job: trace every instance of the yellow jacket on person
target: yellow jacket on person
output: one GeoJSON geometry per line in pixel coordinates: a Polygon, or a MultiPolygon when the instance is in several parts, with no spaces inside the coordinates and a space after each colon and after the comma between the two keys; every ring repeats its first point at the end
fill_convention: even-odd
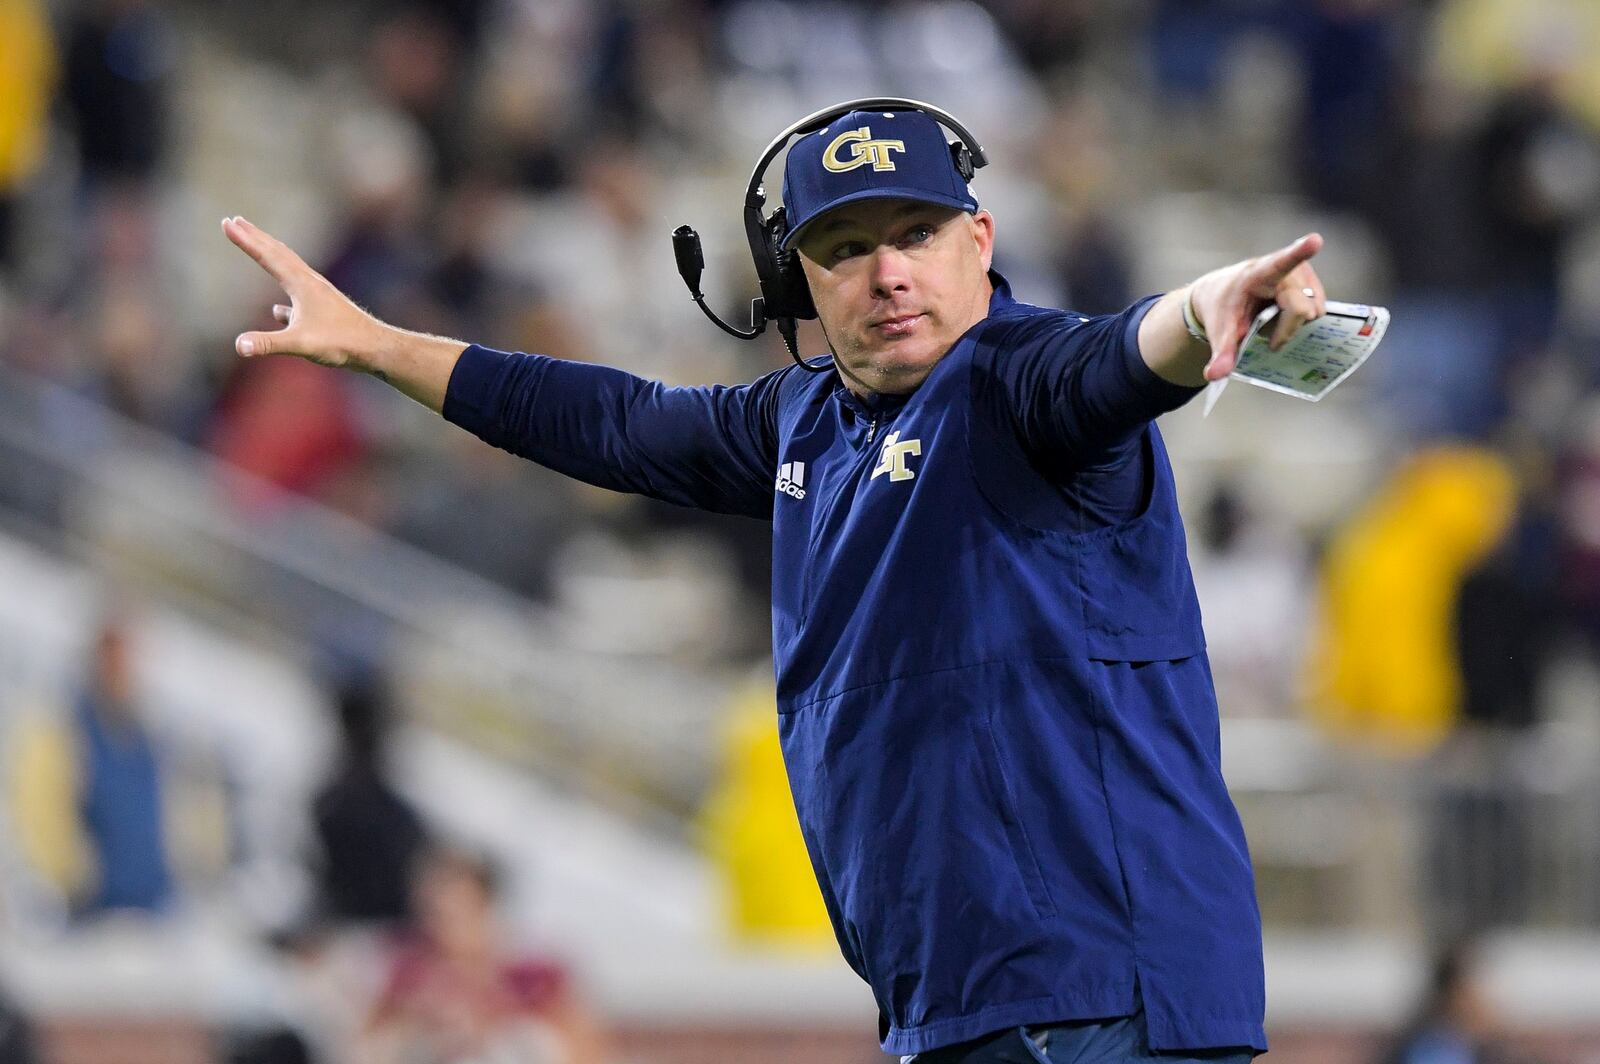
{"type": "Polygon", "coordinates": [[[1415,454],[1332,540],[1322,566],[1320,617],[1310,662],[1310,704],[1314,716],[1336,736],[1402,755],[1424,753],[1442,740],[1455,721],[1461,699],[1459,670],[1453,645],[1453,611],[1460,584],[1473,567],[1504,538],[1514,514],[1516,487],[1506,462],[1488,450],[1459,446],[1432,449],[1415,454]]]}
{"type": "Polygon", "coordinates": [[[48,114],[57,66],[54,39],[42,6],[36,0],[0,0],[0,195],[16,188],[41,164],[48,131],[48,114]]]}
{"type": "Polygon", "coordinates": [[[1448,0],[1436,10],[1434,55],[1428,58],[1450,81],[1475,89],[1504,89],[1535,81],[1548,81],[1559,96],[1576,112],[1600,129],[1600,64],[1593,60],[1600,47],[1600,5],[1591,0],[1448,0]]]}
{"type": "Polygon", "coordinates": [[[752,684],[737,696],[725,726],[716,783],[700,817],[708,851],[721,876],[727,901],[729,925],[736,939],[831,946],[834,941],[832,929],[801,834],[780,749],[775,701],[770,679],[752,684]]]}

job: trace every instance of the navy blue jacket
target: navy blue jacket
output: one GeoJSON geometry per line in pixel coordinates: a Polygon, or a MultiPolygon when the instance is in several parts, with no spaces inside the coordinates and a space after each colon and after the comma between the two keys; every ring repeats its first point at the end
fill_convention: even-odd
{"type": "Polygon", "coordinates": [[[912,395],[855,398],[834,374],[808,374],[789,366],[742,387],[668,388],[612,369],[469,347],[451,377],[444,415],[493,443],[598,485],[774,522],[773,633],[781,739],[799,818],[844,957],[871,986],[883,1016],[882,1045],[890,1053],[917,1053],[1013,1025],[1131,1014],[1142,994],[1154,1049],[1265,1045],[1260,927],[1245,839],[1220,773],[1218,716],[1170,467],[1153,417],[1195,394],[1157,378],[1138,356],[1137,330],[1150,299],[1117,316],[1091,318],[1017,303],[1000,280],[987,318],[963,335],[912,395]]]}

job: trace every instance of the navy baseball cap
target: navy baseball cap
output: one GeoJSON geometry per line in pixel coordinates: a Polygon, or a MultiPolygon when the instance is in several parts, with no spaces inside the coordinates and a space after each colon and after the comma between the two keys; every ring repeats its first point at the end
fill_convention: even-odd
{"type": "Polygon", "coordinates": [[[821,129],[806,134],[790,147],[785,165],[782,196],[790,226],[783,248],[791,248],[803,229],[827,211],[843,205],[868,199],[899,198],[922,201],[974,213],[979,206],[958,170],[940,122],[922,111],[851,111],[821,129]]]}

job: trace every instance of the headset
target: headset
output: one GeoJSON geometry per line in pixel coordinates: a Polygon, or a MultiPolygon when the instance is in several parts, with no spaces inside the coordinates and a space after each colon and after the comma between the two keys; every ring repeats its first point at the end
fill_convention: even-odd
{"type": "Polygon", "coordinates": [[[751,301],[751,328],[743,331],[722,320],[707,305],[698,286],[705,262],[698,232],[686,224],[672,233],[677,268],[697,305],[715,325],[739,339],[753,339],[762,334],[769,320],[776,323],[792,359],[806,371],[827,372],[832,366],[812,366],[799,358],[795,336],[797,320],[818,317],[797,253],[782,246],[789,230],[785,207],[778,206],[769,217],[763,213],[766,203],[765,172],[791,139],[825,127],[837,118],[856,110],[923,111],[957,135],[958,140],[949,145],[956,171],[969,183],[978,169],[988,164],[987,155],[969,130],[949,113],[927,103],[900,97],[873,97],[850,100],[818,111],[791,125],[768,145],[753,169],[744,198],[744,226],[757,274],[761,295],[751,301]]]}

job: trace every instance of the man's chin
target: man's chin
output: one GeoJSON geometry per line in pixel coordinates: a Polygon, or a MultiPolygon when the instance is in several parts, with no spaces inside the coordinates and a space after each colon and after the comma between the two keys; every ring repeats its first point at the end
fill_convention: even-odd
{"type": "Polygon", "coordinates": [[[873,377],[880,382],[876,390],[889,394],[909,391],[917,387],[947,352],[929,343],[892,342],[880,346],[873,353],[870,364],[873,377]]]}

